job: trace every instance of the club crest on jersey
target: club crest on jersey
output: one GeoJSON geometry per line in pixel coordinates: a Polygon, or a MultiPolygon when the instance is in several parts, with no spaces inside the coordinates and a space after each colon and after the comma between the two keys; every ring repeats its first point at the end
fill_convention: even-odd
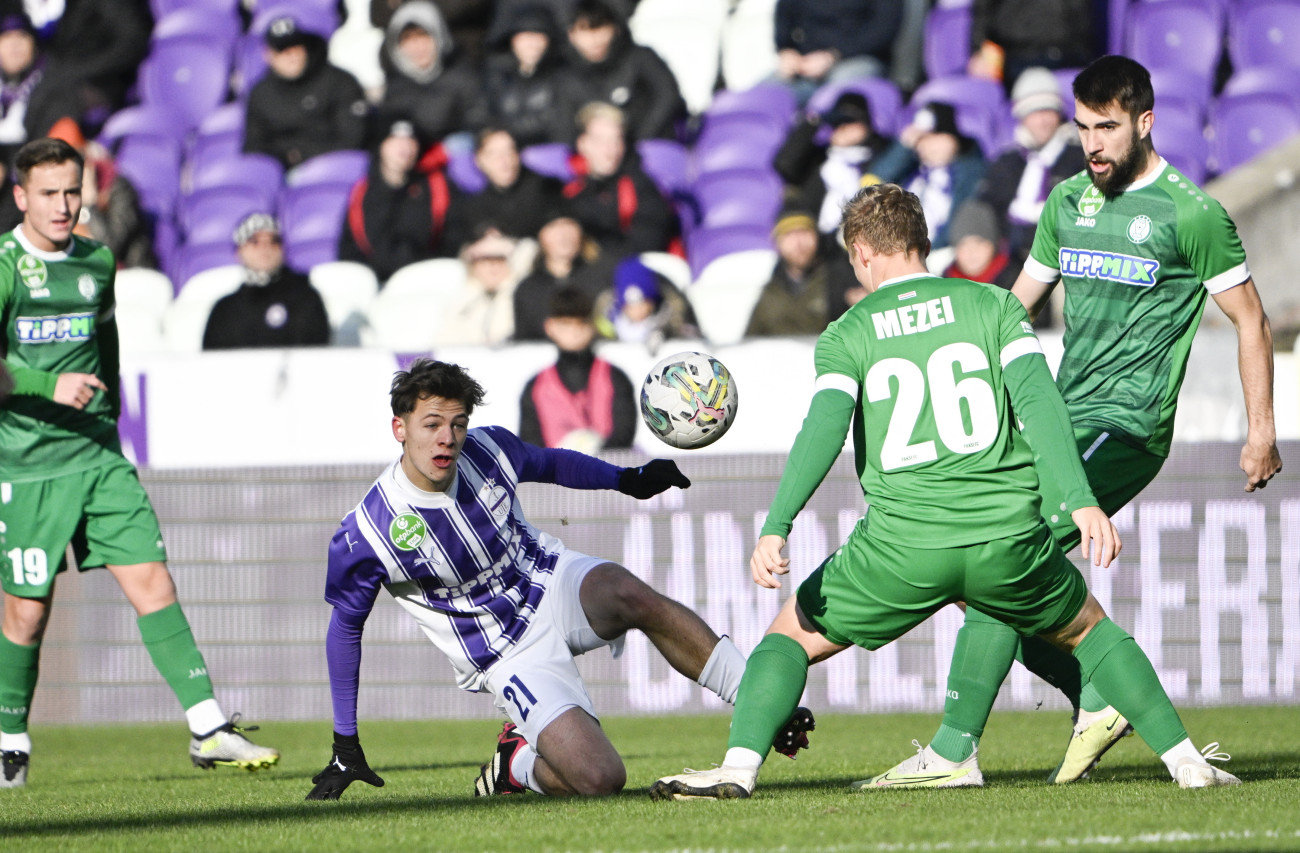
{"type": "Polygon", "coordinates": [[[89,301],[93,300],[97,292],[97,285],[93,277],[88,274],[83,274],[77,279],[78,291],[85,300],[89,301]]]}
{"type": "Polygon", "coordinates": [[[25,285],[32,291],[31,296],[36,297],[49,296],[49,291],[45,288],[48,273],[44,261],[38,257],[29,254],[21,256],[16,265],[18,275],[25,285]]]}
{"type": "Polygon", "coordinates": [[[1145,215],[1139,215],[1131,220],[1128,226],[1127,233],[1128,239],[1135,244],[1140,244],[1146,241],[1150,237],[1152,229],[1152,223],[1149,217],[1145,215]]]}
{"type": "Polygon", "coordinates": [[[485,483],[480,492],[483,503],[487,506],[493,517],[498,520],[502,519],[509,513],[511,502],[506,489],[489,479],[485,483]]]}
{"type": "Polygon", "coordinates": [[[394,518],[390,525],[389,536],[394,545],[401,550],[408,551],[414,550],[419,547],[426,537],[428,531],[424,519],[415,513],[408,512],[401,514],[394,518]]]}
{"type": "Polygon", "coordinates": [[[1061,248],[1058,253],[1059,267],[1062,275],[1109,281],[1132,286],[1147,287],[1154,286],[1160,263],[1154,259],[1131,256],[1117,253],[1061,248]]]}
{"type": "Polygon", "coordinates": [[[1077,206],[1079,212],[1082,216],[1091,218],[1096,216],[1101,210],[1105,202],[1105,195],[1094,186],[1090,185],[1082,195],[1079,200],[1077,206]]]}
{"type": "Polygon", "coordinates": [[[17,317],[14,326],[19,343],[30,344],[40,344],[62,342],[77,342],[90,340],[93,336],[95,315],[91,313],[57,315],[53,317],[17,317]]]}

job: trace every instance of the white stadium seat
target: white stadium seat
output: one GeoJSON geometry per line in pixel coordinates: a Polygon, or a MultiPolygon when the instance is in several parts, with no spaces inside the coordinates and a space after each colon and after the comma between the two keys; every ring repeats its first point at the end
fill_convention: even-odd
{"type": "Polygon", "coordinates": [[[243,273],[242,265],[233,264],[206,270],[191,277],[185,284],[167,309],[163,319],[163,334],[169,351],[178,353],[197,352],[202,349],[202,338],[211,309],[220,298],[238,289],[242,281],[243,273]]]}
{"type": "Polygon", "coordinates": [[[700,330],[708,341],[715,346],[735,344],[741,340],[763,287],[770,278],[778,256],[774,250],[757,249],[728,254],[718,258],[706,266],[687,294],[695,313],[700,330]]]}
{"type": "Polygon", "coordinates": [[[373,271],[363,264],[347,261],[337,261],[318,264],[312,268],[309,275],[311,283],[320,294],[325,304],[335,345],[354,346],[360,343],[360,328],[363,324],[367,309],[379,291],[379,283],[373,271]]]}
{"type": "Polygon", "coordinates": [[[394,273],[370,305],[367,314],[367,325],[361,329],[361,341],[364,346],[386,349],[396,353],[431,352],[441,323],[442,312],[455,301],[465,285],[465,267],[458,259],[433,259],[410,264],[394,273]]]}
{"type": "Polygon", "coordinates": [[[173,284],[166,275],[156,270],[140,268],[118,270],[115,281],[116,317],[121,351],[132,353],[164,352],[167,348],[163,334],[163,317],[173,298],[173,284]]]}
{"type": "Polygon", "coordinates": [[[637,43],[653,48],[673,72],[689,111],[693,114],[701,113],[711,102],[719,68],[722,30],[727,10],[723,0],[641,0],[629,22],[629,30],[637,43]]]}
{"type": "Polygon", "coordinates": [[[721,38],[721,65],[723,80],[728,90],[745,90],[761,82],[776,71],[777,59],[774,30],[776,0],[739,0],[723,27],[721,38]]]}

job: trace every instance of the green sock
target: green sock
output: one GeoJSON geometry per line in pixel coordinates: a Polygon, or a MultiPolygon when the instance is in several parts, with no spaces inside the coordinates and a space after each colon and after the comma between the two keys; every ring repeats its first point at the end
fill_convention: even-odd
{"type": "Polygon", "coordinates": [[[17,645],[0,633],[0,731],[11,734],[21,734],[26,732],[31,702],[34,695],[38,677],[40,643],[30,646],[17,645]]]}
{"type": "MultiPolygon", "coordinates": [[[[1063,693],[1075,709],[1080,708],[1080,696],[1082,687],[1079,664],[1073,655],[1058,648],[1038,637],[1022,638],[1017,658],[1028,670],[1063,693]]],[[[1097,710],[1106,705],[1103,703],[1097,710]]]]}
{"type": "Polygon", "coordinates": [[[807,654],[798,642],[782,634],[768,634],[750,654],[738,691],[731,725],[728,747],[746,748],[765,758],[777,733],[792,714],[805,687],[809,663],[807,654]]]}
{"type": "Polygon", "coordinates": [[[1019,643],[1019,635],[1006,625],[968,606],[965,621],[957,636],[948,679],[943,721],[931,742],[932,749],[944,758],[953,761],[964,761],[974,750],[982,734],[1002,683],[1010,669],[1019,643]]]}
{"type": "Polygon", "coordinates": [[[1100,693],[1092,683],[1090,682],[1084,684],[1081,691],[1078,705],[1085,711],[1092,712],[1100,711],[1105,708],[1110,704],[1100,693]]]}
{"type": "Polygon", "coordinates": [[[1188,737],[1187,733],[1148,658],[1130,635],[1108,618],[1103,618],[1074,650],[1085,680],[1094,682],[1102,694],[1111,697],[1111,704],[1126,717],[1146,743],[1160,756],[1188,737]]]}
{"type": "Polygon", "coordinates": [[[202,701],[214,698],[214,692],[202,655],[197,646],[188,622],[177,601],[161,610],[139,617],[137,621],[143,640],[156,668],[168,683],[184,709],[188,709],[202,701]]]}

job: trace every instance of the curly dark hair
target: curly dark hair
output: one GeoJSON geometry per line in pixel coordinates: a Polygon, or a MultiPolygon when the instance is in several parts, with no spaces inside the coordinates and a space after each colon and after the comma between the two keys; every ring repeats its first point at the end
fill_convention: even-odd
{"type": "Polygon", "coordinates": [[[415,361],[409,369],[395,374],[391,388],[391,405],[394,416],[401,417],[413,411],[420,400],[432,397],[439,397],[460,402],[468,415],[483,402],[485,393],[481,385],[458,365],[427,358],[422,358],[415,361]]]}

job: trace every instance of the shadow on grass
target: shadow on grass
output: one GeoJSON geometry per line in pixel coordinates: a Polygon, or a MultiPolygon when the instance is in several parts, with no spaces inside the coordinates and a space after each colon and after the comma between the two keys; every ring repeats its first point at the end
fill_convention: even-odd
{"type": "MultiPolygon", "coordinates": [[[[427,764],[375,766],[373,769],[382,776],[388,773],[440,770],[454,770],[461,769],[477,771],[482,767],[483,761],[462,761],[427,764]]],[[[175,773],[155,774],[145,777],[150,782],[202,782],[208,775],[195,768],[190,771],[179,771],[175,773]]],[[[261,778],[274,778],[275,780],[310,779],[320,772],[320,768],[304,771],[285,771],[278,768],[257,772],[261,778]]],[[[231,768],[213,768],[211,772],[238,775],[241,771],[231,768]]]]}

